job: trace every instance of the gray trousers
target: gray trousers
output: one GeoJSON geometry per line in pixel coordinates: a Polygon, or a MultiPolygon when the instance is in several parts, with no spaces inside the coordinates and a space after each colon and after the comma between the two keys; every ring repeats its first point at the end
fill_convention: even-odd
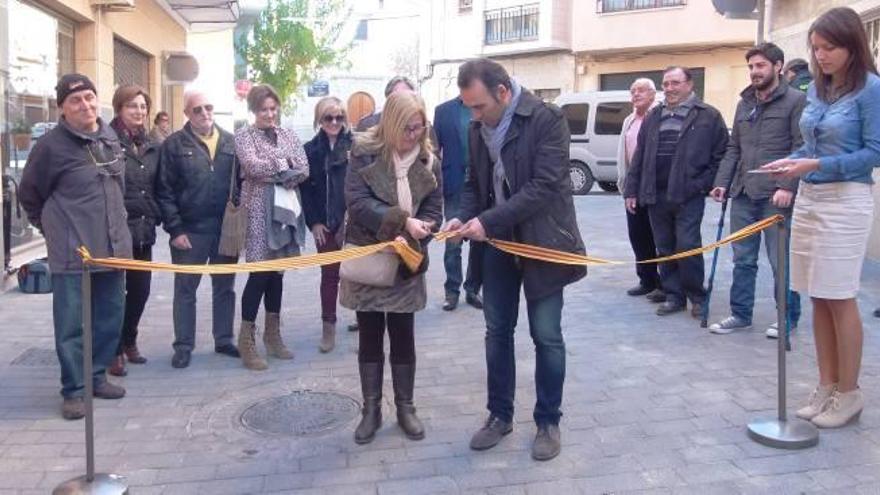
{"type": "MultiPolygon", "coordinates": [[[[196,320],[196,293],[201,280],[201,275],[175,274],[174,283],[173,318],[175,338],[173,349],[191,351],[195,346],[196,320]]],[[[215,347],[232,343],[236,298],[234,288],[234,275],[212,275],[213,309],[212,327],[215,347]]],[[[211,264],[236,263],[238,258],[218,255],[219,234],[199,234],[187,233],[192,248],[188,250],[180,250],[171,245],[171,256],[173,264],[211,264]]]]}

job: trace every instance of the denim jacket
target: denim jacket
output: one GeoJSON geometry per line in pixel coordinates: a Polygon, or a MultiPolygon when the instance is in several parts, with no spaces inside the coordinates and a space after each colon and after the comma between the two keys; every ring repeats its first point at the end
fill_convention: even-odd
{"type": "Polygon", "coordinates": [[[804,140],[804,145],[792,154],[790,158],[819,158],[819,169],[804,175],[803,180],[809,183],[855,182],[872,184],[872,169],[880,166],[880,77],[869,73],[864,87],[858,91],[845,95],[835,102],[830,104],[818,98],[814,84],[810,85],[807,95],[807,103],[800,122],[801,133],[804,140]]]}

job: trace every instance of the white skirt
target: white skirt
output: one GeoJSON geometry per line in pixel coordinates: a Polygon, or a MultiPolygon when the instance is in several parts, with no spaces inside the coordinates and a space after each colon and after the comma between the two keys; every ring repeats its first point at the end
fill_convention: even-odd
{"type": "Polygon", "coordinates": [[[792,289],[816,298],[838,300],[854,298],[858,293],[862,268],[873,219],[873,199],[871,185],[852,182],[817,184],[800,182],[795,202],[791,229],[790,264],[792,289]]]}

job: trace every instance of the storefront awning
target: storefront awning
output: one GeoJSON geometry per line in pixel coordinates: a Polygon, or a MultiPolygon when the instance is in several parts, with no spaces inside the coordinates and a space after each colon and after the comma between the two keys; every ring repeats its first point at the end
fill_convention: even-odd
{"type": "Polygon", "coordinates": [[[227,25],[230,27],[235,24],[239,16],[239,6],[237,0],[165,0],[169,7],[184,20],[191,25],[227,25]]]}

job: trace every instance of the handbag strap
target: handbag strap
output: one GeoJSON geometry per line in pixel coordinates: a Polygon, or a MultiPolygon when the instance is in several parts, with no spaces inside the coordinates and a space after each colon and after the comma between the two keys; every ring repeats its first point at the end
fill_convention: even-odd
{"type": "Polygon", "coordinates": [[[230,176],[230,186],[229,191],[228,202],[233,202],[233,199],[235,188],[237,172],[236,168],[237,162],[236,155],[237,154],[233,153],[233,157],[232,170],[230,176]]]}

